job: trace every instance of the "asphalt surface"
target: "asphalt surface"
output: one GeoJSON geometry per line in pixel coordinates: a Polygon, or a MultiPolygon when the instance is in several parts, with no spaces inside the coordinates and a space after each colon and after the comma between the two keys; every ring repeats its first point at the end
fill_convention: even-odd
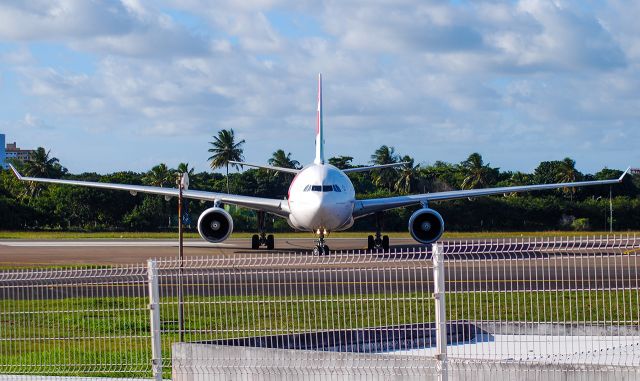
{"type": "MultiPolygon", "coordinates": [[[[150,258],[177,257],[178,253],[177,241],[166,240],[14,240],[0,240],[0,267],[44,265],[103,265],[144,264],[150,258]]],[[[222,243],[212,244],[199,239],[185,240],[184,253],[185,258],[238,256],[271,253],[266,250],[252,250],[250,239],[230,239],[222,243]]],[[[276,237],[276,248],[273,252],[297,253],[310,254],[314,244],[313,238],[280,238],[276,237]]],[[[364,250],[367,245],[366,239],[334,238],[325,240],[332,250],[364,250]]],[[[425,247],[408,238],[392,239],[392,250],[419,250],[425,247]]]]}
{"type": "MultiPolygon", "coordinates": [[[[216,296],[282,296],[303,297],[311,295],[361,295],[368,294],[433,292],[433,273],[430,249],[407,239],[394,241],[390,252],[353,251],[354,247],[365,247],[365,239],[335,239],[327,241],[335,254],[316,258],[311,255],[312,239],[284,239],[276,242],[281,249],[276,251],[249,250],[249,240],[232,240],[227,243],[214,245],[197,241],[188,241],[185,250],[186,262],[182,269],[173,260],[159,259],[160,294],[164,297],[178,295],[178,274],[182,272],[183,288],[185,295],[216,296]]],[[[449,292],[479,291],[484,292],[525,290],[530,291],[639,289],[640,252],[634,249],[611,246],[596,241],[577,245],[554,244],[538,245],[531,243],[508,245],[501,240],[489,241],[478,240],[467,243],[446,254],[446,287],[449,292]]],[[[148,291],[146,261],[150,257],[176,257],[178,247],[171,241],[100,241],[0,241],[0,264],[13,266],[34,264],[85,265],[138,264],[113,268],[78,269],[68,268],[39,272],[0,272],[0,299],[53,299],[71,297],[125,296],[146,296],[148,291]]]]}

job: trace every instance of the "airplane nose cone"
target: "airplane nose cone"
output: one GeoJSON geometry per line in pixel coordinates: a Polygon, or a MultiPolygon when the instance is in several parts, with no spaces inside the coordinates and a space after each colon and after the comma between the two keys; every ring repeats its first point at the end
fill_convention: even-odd
{"type": "Polygon", "coordinates": [[[323,206],[323,201],[322,194],[318,194],[317,197],[314,197],[308,202],[307,207],[309,214],[315,218],[316,217],[321,213],[323,206]]]}
{"type": "Polygon", "coordinates": [[[341,204],[336,203],[335,195],[333,195],[329,192],[316,192],[313,194],[307,194],[303,201],[295,205],[293,212],[295,224],[303,229],[313,230],[324,229],[332,231],[341,226],[347,221],[350,216],[350,211],[341,204]]]}
{"type": "Polygon", "coordinates": [[[302,216],[304,221],[307,226],[313,229],[326,228],[328,222],[326,216],[327,212],[325,203],[324,198],[322,193],[318,193],[307,199],[304,205],[302,216]]]}

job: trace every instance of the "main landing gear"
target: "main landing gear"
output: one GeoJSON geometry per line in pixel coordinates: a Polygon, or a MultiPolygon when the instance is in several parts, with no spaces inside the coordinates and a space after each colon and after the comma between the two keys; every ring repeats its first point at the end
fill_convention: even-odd
{"type": "Polygon", "coordinates": [[[375,218],[376,230],[375,237],[371,235],[368,236],[368,244],[367,246],[368,250],[375,250],[379,249],[388,250],[389,248],[389,237],[381,234],[383,217],[382,212],[375,213],[375,218]]]}
{"type": "Polygon", "coordinates": [[[318,235],[318,239],[315,241],[316,245],[313,250],[313,255],[317,256],[324,255],[329,255],[330,251],[329,246],[326,245],[324,240],[325,236],[324,232],[320,231],[318,235]]]}
{"type": "Polygon", "coordinates": [[[254,234],[252,237],[251,246],[253,250],[260,249],[261,246],[265,246],[269,250],[274,250],[274,236],[271,234],[267,235],[265,228],[265,212],[260,211],[257,212],[258,222],[258,230],[259,234],[254,234]]]}

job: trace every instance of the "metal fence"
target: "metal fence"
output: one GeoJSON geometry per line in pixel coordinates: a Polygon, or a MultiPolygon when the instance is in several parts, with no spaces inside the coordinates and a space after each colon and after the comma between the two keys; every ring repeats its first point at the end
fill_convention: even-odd
{"type": "Polygon", "coordinates": [[[231,256],[150,260],[148,264],[124,267],[8,271],[0,272],[0,375],[49,375],[58,376],[196,379],[308,378],[413,379],[437,376],[443,379],[510,379],[526,373],[528,379],[575,378],[611,379],[640,377],[640,300],[639,237],[626,235],[553,239],[464,240],[443,242],[430,250],[422,247],[384,252],[351,251],[316,257],[296,252],[246,252],[231,256]]]}
{"type": "Polygon", "coordinates": [[[452,342],[448,347],[448,357],[454,365],[451,370],[478,372],[478,367],[490,369],[489,374],[530,371],[543,375],[541,379],[555,373],[573,374],[580,378],[591,376],[597,379],[640,378],[640,267],[638,243],[632,235],[592,239],[582,239],[539,242],[526,240],[492,242],[488,251],[480,250],[477,242],[448,242],[440,246],[447,253],[446,269],[447,321],[452,322],[465,322],[475,335],[475,340],[452,342]]]}
{"type": "Polygon", "coordinates": [[[150,357],[151,353],[148,302],[146,295],[147,281],[147,269],[143,266],[96,268],[71,268],[38,270],[0,271],[0,374],[9,375],[147,377],[151,377],[150,357]]]}
{"type": "Polygon", "coordinates": [[[174,260],[157,261],[159,283],[162,336],[162,343],[174,343],[182,333],[187,343],[164,347],[163,361],[172,360],[171,366],[174,379],[186,379],[195,374],[262,375],[274,372],[281,376],[330,374],[335,375],[351,375],[394,374],[401,376],[434,375],[436,362],[431,358],[427,359],[393,353],[414,347],[435,345],[433,285],[433,266],[427,251],[423,249],[390,253],[348,253],[317,257],[293,253],[257,254],[240,257],[190,259],[181,263],[174,260]],[[178,293],[181,278],[184,297],[184,329],[180,331],[178,293]],[[335,366],[335,356],[351,363],[349,367],[335,366]],[[356,359],[349,359],[349,354],[357,354],[356,359]]]}

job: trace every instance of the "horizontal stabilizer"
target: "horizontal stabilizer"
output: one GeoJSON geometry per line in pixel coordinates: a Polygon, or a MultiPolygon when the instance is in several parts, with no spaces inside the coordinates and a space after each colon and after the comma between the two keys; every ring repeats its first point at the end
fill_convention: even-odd
{"type": "Polygon", "coordinates": [[[300,172],[301,170],[293,168],[278,167],[266,165],[262,165],[246,163],[243,162],[229,161],[230,164],[253,167],[271,170],[288,173],[296,174],[300,172]]]}
{"type": "Polygon", "coordinates": [[[380,169],[402,166],[403,166],[410,163],[407,162],[402,162],[398,163],[394,163],[381,165],[377,165],[364,167],[360,167],[344,169],[342,171],[345,173],[349,173],[362,172],[380,169]]]}

